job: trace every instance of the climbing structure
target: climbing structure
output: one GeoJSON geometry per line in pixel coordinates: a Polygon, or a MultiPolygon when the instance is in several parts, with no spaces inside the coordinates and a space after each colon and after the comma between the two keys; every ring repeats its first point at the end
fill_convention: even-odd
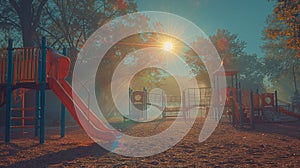
{"type": "MultiPolygon", "coordinates": [[[[40,117],[39,113],[40,107],[39,105],[41,100],[40,98],[41,82],[42,82],[41,77],[42,66],[41,61],[41,47],[23,48],[13,48],[12,40],[10,40],[9,44],[7,49],[1,49],[0,66],[1,71],[0,76],[0,105],[2,106],[6,103],[6,127],[5,131],[6,137],[5,139],[8,143],[10,140],[10,128],[22,128],[22,133],[24,133],[24,128],[29,128],[36,127],[36,134],[39,127],[39,121],[40,117]],[[31,89],[38,90],[36,96],[36,107],[25,107],[25,94],[31,89]]],[[[42,86],[45,88],[45,85],[42,86]]]]}
{"type": "MultiPolygon", "coordinates": [[[[0,105],[6,105],[5,134],[5,141],[10,143],[11,137],[11,128],[13,128],[12,121],[15,119],[21,119],[23,129],[25,126],[25,120],[34,119],[34,125],[36,132],[40,134],[40,143],[44,143],[45,131],[45,93],[46,89],[52,90],[62,102],[74,118],[85,130],[93,139],[109,141],[115,141],[118,134],[117,132],[106,127],[101,121],[80,98],[65,79],[69,75],[70,60],[52,49],[46,46],[46,39],[42,38],[42,47],[32,48],[13,48],[12,40],[9,41],[8,48],[1,51],[0,58],[0,67],[1,71],[0,76],[0,105]],[[24,107],[18,108],[13,108],[13,99],[18,97],[19,93],[22,92],[22,102],[25,98],[24,93],[30,90],[36,90],[35,106],[30,109],[24,107]],[[36,113],[31,117],[26,117],[27,110],[32,110],[36,113]],[[13,116],[14,111],[21,111],[22,115],[17,117],[13,116]]],[[[64,107],[62,113],[62,124],[64,127],[64,107]]],[[[62,128],[62,134],[64,134],[64,128],[62,128]]]]}
{"type": "Polygon", "coordinates": [[[226,88],[226,97],[227,97],[226,101],[227,113],[231,116],[230,120],[231,119],[233,126],[238,126],[242,127],[246,124],[250,124],[253,129],[255,122],[274,122],[279,121],[294,120],[300,118],[300,114],[290,110],[283,106],[278,103],[279,101],[277,97],[277,90],[273,93],[261,93],[244,90],[240,88],[226,88]]]}

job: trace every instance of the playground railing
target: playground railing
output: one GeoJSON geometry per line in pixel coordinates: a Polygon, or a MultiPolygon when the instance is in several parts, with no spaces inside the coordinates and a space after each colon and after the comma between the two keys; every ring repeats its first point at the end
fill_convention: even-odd
{"type": "Polygon", "coordinates": [[[241,96],[242,105],[246,108],[250,108],[250,91],[245,90],[241,90],[241,94],[242,98],[241,96]]]}
{"type": "Polygon", "coordinates": [[[211,103],[211,88],[206,87],[204,88],[189,88],[184,92],[186,92],[186,96],[187,104],[189,109],[191,108],[203,106],[203,107],[205,106],[209,107],[211,103]]]}
{"type": "Polygon", "coordinates": [[[153,93],[149,92],[147,98],[147,104],[150,104],[148,103],[152,104],[159,105],[163,108],[164,108],[163,106],[167,103],[163,101],[165,101],[164,94],[162,93],[153,93]]]}
{"type": "MultiPolygon", "coordinates": [[[[30,48],[14,48],[13,51],[13,82],[14,84],[24,82],[37,82],[38,80],[38,65],[40,50],[41,49],[37,47],[35,47],[30,48]]],[[[0,71],[1,69],[0,78],[0,83],[6,83],[7,77],[8,50],[6,49],[0,49],[0,71]]]]}
{"type": "Polygon", "coordinates": [[[14,83],[25,82],[34,82],[38,81],[38,72],[39,68],[38,64],[39,58],[40,48],[15,48],[14,57],[14,83]]]}

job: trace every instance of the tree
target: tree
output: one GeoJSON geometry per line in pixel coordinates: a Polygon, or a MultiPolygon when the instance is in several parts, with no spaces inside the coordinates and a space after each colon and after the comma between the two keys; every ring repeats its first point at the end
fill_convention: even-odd
{"type": "Polygon", "coordinates": [[[79,51],[91,34],[101,26],[110,20],[119,16],[124,15],[131,12],[135,12],[137,7],[136,3],[132,0],[125,1],[121,0],[116,1],[100,0],[90,0],[86,1],[78,0],[68,0],[64,1],[58,0],[49,0],[44,9],[42,23],[40,27],[40,34],[47,37],[48,45],[59,50],[66,46],[68,55],[71,60],[71,72],[73,68],[79,51]]]}
{"type": "Polygon", "coordinates": [[[40,23],[40,20],[43,9],[47,1],[48,0],[29,0],[25,1],[21,0],[18,1],[14,0],[11,0],[7,1],[1,1],[1,12],[0,19],[1,27],[5,25],[8,26],[13,27],[13,30],[16,30],[21,32],[23,44],[23,47],[30,47],[34,46],[34,44],[38,42],[39,38],[37,31],[37,29],[40,23]]]}
{"type": "Polygon", "coordinates": [[[216,48],[220,56],[224,63],[224,65],[234,69],[235,68],[237,68],[237,59],[241,56],[245,54],[246,54],[244,50],[246,47],[246,42],[239,40],[237,34],[233,34],[231,33],[227,30],[223,29],[218,29],[216,34],[209,37],[216,48]]]}
{"type": "Polygon", "coordinates": [[[47,3],[46,8],[44,15],[44,22],[47,27],[41,27],[43,34],[49,37],[50,41],[50,45],[57,48],[63,46],[64,46],[70,49],[70,54],[75,56],[81,47],[85,42],[90,35],[97,29],[108,21],[116,17],[132,12],[136,12],[136,4],[132,0],[126,1],[128,2],[122,1],[92,0],[87,1],[77,0],[68,0],[64,1],[56,0],[52,0],[47,3]]]}
{"type": "MultiPolygon", "coordinates": [[[[297,51],[295,48],[289,47],[288,43],[292,37],[287,34],[282,32],[289,32],[289,26],[285,24],[282,20],[279,20],[276,13],[273,13],[267,17],[265,30],[263,32],[263,37],[264,43],[262,47],[262,51],[264,52],[264,58],[265,70],[267,78],[266,82],[272,90],[276,89],[282,92],[286,92],[289,95],[291,95],[293,91],[297,92],[297,79],[300,74],[298,73],[300,69],[299,64],[299,58],[295,56],[297,55],[297,51]]],[[[288,99],[285,96],[284,99],[288,99]]]]}
{"type": "Polygon", "coordinates": [[[275,7],[273,12],[277,20],[277,23],[281,24],[280,25],[279,27],[271,27],[267,29],[268,34],[267,34],[269,38],[274,39],[278,38],[285,37],[286,43],[286,48],[288,48],[292,49],[296,51],[295,55],[296,57],[300,57],[300,0],[277,0],[275,7]]]}
{"type": "MultiPolygon", "coordinates": [[[[80,47],[84,44],[87,38],[99,27],[111,19],[128,13],[136,11],[136,3],[132,0],[118,0],[114,1],[104,0],[86,0],[82,1],[78,0],[68,0],[64,1],[60,0],[11,0],[7,1],[0,1],[0,25],[2,29],[8,29],[15,28],[12,30],[22,35],[23,47],[27,47],[38,46],[40,37],[42,36],[46,36],[48,45],[59,50],[64,46],[69,49],[68,54],[72,56],[71,58],[73,65],[80,47]],[[10,28],[5,28],[4,26],[8,27],[10,28]]],[[[25,104],[30,108],[35,100],[27,98],[32,102],[25,104]]],[[[30,95],[29,97],[34,97],[34,95],[30,95]]]]}
{"type": "Polygon", "coordinates": [[[247,44],[246,42],[239,39],[237,34],[233,34],[226,30],[217,30],[217,34],[210,37],[224,63],[223,62],[225,70],[229,68],[230,69],[236,69],[239,73],[239,81],[244,89],[254,90],[257,89],[264,91],[265,89],[263,82],[264,74],[263,66],[261,61],[256,54],[250,54],[246,53],[245,49],[247,44]]]}

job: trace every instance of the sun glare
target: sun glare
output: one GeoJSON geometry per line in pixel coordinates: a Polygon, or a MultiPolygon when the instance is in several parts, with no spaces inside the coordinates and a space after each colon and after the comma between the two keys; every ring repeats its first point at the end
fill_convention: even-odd
{"type": "Polygon", "coordinates": [[[163,48],[165,49],[163,50],[170,51],[171,51],[173,47],[173,44],[170,42],[165,42],[163,48]]]}

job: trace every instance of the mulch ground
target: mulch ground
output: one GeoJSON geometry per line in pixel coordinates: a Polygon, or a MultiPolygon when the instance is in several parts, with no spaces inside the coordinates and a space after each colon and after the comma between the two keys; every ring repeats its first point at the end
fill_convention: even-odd
{"type": "MultiPolygon", "coordinates": [[[[32,132],[27,133],[22,137],[19,132],[13,132],[13,139],[11,143],[3,143],[4,134],[1,129],[0,141],[0,167],[293,167],[297,168],[300,167],[300,121],[283,123],[265,123],[257,124],[255,130],[243,129],[234,129],[229,123],[223,122],[219,124],[217,128],[209,139],[201,143],[197,142],[200,129],[199,125],[203,124],[203,119],[197,119],[196,124],[186,137],[176,145],[170,149],[162,153],[153,156],[136,158],[121,156],[107,151],[92,141],[81,128],[77,127],[68,128],[64,138],[60,138],[59,132],[59,128],[48,128],[45,144],[42,145],[38,144],[38,138],[33,138],[32,132]]],[[[172,122],[172,120],[165,120],[165,121],[153,123],[132,125],[126,130],[128,133],[133,132],[137,137],[138,134],[145,135],[149,133],[158,132],[167,128],[172,122]],[[139,130],[137,134],[136,130],[139,130]]]]}

